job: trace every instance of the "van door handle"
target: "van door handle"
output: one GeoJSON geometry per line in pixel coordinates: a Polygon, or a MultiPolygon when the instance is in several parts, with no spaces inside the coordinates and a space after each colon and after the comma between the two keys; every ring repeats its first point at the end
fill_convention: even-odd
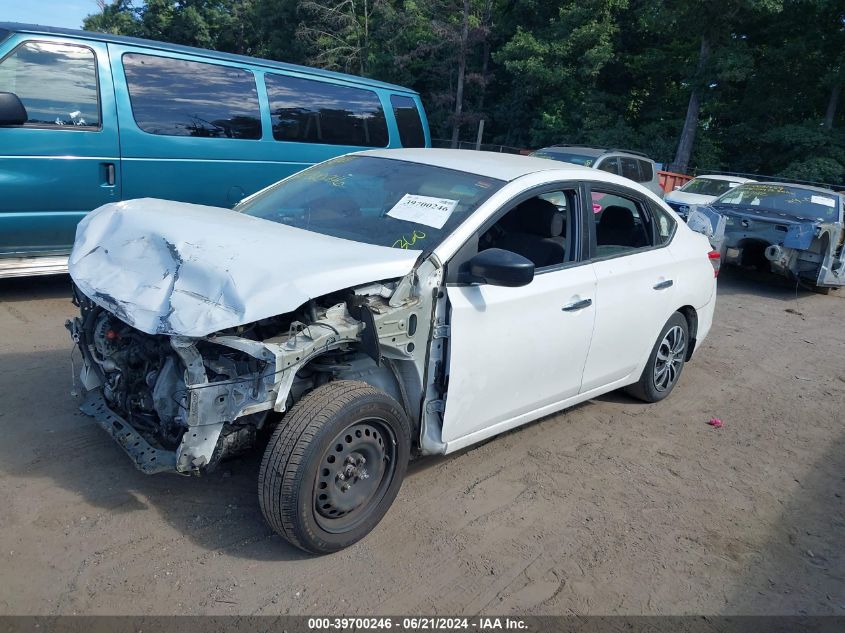
{"type": "Polygon", "coordinates": [[[668,288],[672,286],[673,286],[673,280],[672,281],[671,279],[660,282],[653,286],[653,289],[658,290],[660,290],[668,288]]]}
{"type": "Polygon", "coordinates": [[[114,186],[116,181],[116,174],[115,167],[114,163],[104,163],[103,166],[105,171],[104,180],[104,184],[107,186],[114,186]]]}
{"type": "Polygon", "coordinates": [[[592,305],[592,299],[587,298],[579,301],[574,302],[564,306],[561,310],[569,312],[577,311],[583,309],[592,305]]]}

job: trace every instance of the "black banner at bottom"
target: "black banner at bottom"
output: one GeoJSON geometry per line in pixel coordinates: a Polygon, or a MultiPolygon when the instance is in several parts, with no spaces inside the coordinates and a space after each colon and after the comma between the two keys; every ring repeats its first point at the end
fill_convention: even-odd
{"type": "Polygon", "coordinates": [[[489,616],[82,616],[0,616],[0,633],[296,633],[340,631],[431,631],[439,633],[450,631],[474,631],[485,633],[504,631],[527,633],[790,633],[845,633],[845,616],[525,616],[489,616]]]}

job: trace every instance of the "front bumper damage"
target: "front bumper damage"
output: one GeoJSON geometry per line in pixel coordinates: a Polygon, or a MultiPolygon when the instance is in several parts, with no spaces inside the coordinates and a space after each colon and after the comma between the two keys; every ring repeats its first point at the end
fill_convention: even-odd
{"type": "MultiPolygon", "coordinates": [[[[71,337],[84,353],[80,380],[87,393],[81,408],[117,441],[141,471],[149,474],[166,471],[195,474],[215,466],[223,457],[237,453],[254,439],[269,412],[284,413],[303,392],[315,385],[304,381],[300,372],[317,358],[330,353],[351,353],[367,357],[367,371],[338,377],[366,380],[362,373],[372,374],[374,368],[384,373],[398,361],[407,361],[406,366],[419,369],[419,376],[410,382],[421,386],[426,345],[431,329],[424,325],[432,308],[430,298],[421,298],[413,289],[413,274],[401,281],[394,292],[378,284],[357,290],[355,296],[326,308],[317,309],[307,323],[293,319],[286,332],[261,340],[220,333],[202,337],[167,336],[159,344],[172,349],[171,356],[147,383],[155,409],[162,418],[173,418],[182,432],[176,448],[164,446],[108,401],[109,385],[98,365],[104,362],[95,355],[83,322],[86,316],[67,322],[71,337]],[[250,360],[251,372],[236,372],[237,366],[229,359],[233,353],[250,360]]],[[[412,414],[421,396],[419,387],[409,394],[403,385],[394,395],[412,414]]],[[[113,313],[101,310],[115,320],[113,313]]],[[[330,363],[321,357],[319,363],[330,363]]]]}
{"type": "MultiPolygon", "coordinates": [[[[224,427],[231,422],[268,411],[285,412],[296,371],[313,356],[333,347],[358,341],[364,324],[350,316],[344,303],[327,310],[315,324],[293,322],[289,334],[260,342],[234,336],[213,336],[196,339],[174,336],[169,340],[181,366],[169,363],[159,372],[152,394],[158,405],[176,393],[180,396],[175,414],[186,429],[177,448],[170,451],[152,443],[105,400],[103,382],[90,358],[83,353],[83,366],[80,378],[87,392],[81,410],[95,419],[122,447],[140,470],[148,474],[170,470],[185,473],[199,472],[228,452],[230,439],[223,435],[224,427]],[[223,373],[228,368],[215,366],[223,361],[203,357],[197,349],[200,341],[238,351],[257,359],[260,369],[249,374],[231,375],[225,380],[209,381],[208,365],[223,373]]],[[[81,320],[77,318],[67,324],[72,338],[81,348],[89,343],[84,338],[81,320]]]]}

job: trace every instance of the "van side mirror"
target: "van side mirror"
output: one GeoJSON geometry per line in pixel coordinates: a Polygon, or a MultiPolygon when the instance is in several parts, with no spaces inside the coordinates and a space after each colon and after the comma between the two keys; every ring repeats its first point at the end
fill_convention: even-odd
{"type": "Polygon", "coordinates": [[[490,248],[480,252],[469,261],[467,267],[468,277],[467,281],[498,286],[515,287],[527,285],[533,280],[535,269],[534,263],[526,258],[514,252],[496,248],[490,248]]]}
{"type": "Polygon", "coordinates": [[[28,115],[22,102],[16,94],[9,92],[0,92],[0,126],[5,126],[22,125],[28,121],[28,115]]]}

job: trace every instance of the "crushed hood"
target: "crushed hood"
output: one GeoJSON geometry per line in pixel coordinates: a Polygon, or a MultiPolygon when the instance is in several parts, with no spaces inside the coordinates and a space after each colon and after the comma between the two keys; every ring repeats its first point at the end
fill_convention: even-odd
{"type": "Polygon", "coordinates": [[[147,333],[197,337],[294,310],[311,298],[357,285],[404,276],[412,270],[420,251],[382,247],[318,234],[225,209],[154,199],[141,199],[104,205],[87,215],[78,226],[74,246],[69,261],[69,273],[83,294],[137,329],[147,333]]]}

